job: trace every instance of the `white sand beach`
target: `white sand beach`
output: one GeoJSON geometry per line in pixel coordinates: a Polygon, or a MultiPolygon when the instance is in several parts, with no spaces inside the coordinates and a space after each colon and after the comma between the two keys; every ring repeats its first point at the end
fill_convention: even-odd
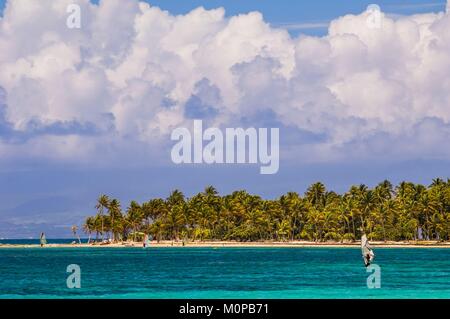
{"type": "MultiPolygon", "coordinates": [[[[276,242],[271,241],[263,242],[246,242],[224,241],[192,241],[183,243],[182,241],[152,241],[149,247],[209,247],[213,248],[226,247],[281,247],[307,247],[312,248],[316,247],[337,248],[343,248],[360,247],[360,242],[324,242],[302,241],[276,242]]],[[[126,247],[135,248],[143,248],[143,242],[122,242],[103,244],[99,243],[65,244],[52,244],[50,239],[49,243],[43,247],[36,244],[0,244],[0,248],[122,248],[126,247]]],[[[450,242],[424,241],[403,241],[395,242],[391,241],[381,242],[371,242],[372,247],[387,248],[450,248],[450,242]]]]}

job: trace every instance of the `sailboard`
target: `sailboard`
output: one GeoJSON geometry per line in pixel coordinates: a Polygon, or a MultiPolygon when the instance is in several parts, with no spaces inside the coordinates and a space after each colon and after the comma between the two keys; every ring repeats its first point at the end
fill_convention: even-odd
{"type": "Polygon", "coordinates": [[[364,262],[365,266],[367,267],[373,262],[375,255],[371,247],[370,246],[366,235],[364,234],[361,239],[361,245],[362,255],[364,262]]]}
{"type": "Polygon", "coordinates": [[[150,240],[149,235],[146,234],[144,237],[143,249],[144,248],[146,248],[150,246],[150,242],[151,238],[150,240]]]}
{"type": "Polygon", "coordinates": [[[43,246],[47,244],[47,241],[44,233],[41,233],[40,240],[40,245],[43,246]]]}

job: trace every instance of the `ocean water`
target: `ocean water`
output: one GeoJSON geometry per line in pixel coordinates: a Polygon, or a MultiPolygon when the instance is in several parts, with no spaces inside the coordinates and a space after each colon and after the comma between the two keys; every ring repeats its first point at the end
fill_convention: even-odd
{"type": "Polygon", "coordinates": [[[366,271],[358,248],[181,248],[77,248],[0,248],[0,298],[266,298],[270,299],[285,298],[450,298],[450,249],[414,248],[399,249],[377,248],[375,262],[381,269],[381,289],[369,289],[366,282],[369,275],[366,271]],[[68,264],[78,264],[81,269],[81,289],[67,289],[66,280],[69,275],[66,271],[68,264]]]}

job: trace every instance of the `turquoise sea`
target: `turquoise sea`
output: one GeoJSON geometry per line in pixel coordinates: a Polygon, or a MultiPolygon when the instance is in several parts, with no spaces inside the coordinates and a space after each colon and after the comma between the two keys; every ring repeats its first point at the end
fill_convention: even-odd
{"type": "Polygon", "coordinates": [[[267,298],[271,299],[282,298],[450,298],[450,249],[415,248],[399,249],[377,248],[375,261],[381,268],[381,289],[368,289],[366,283],[368,276],[358,248],[185,248],[151,248],[145,250],[141,248],[0,248],[0,298],[267,298]],[[81,289],[68,289],[66,283],[67,275],[66,268],[69,264],[78,264],[81,269],[81,289]]]}

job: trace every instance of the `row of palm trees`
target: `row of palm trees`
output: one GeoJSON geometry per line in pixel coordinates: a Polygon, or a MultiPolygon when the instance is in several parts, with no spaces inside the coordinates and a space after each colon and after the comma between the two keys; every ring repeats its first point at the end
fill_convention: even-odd
{"type": "Polygon", "coordinates": [[[280,241],[296,240],[329,241],[356,241],[364,231],[371,240],[449,240],[450,232],[450,180],[435,179],[429,187],[404,181],[395,187],[387,180],[370,189],[366,185],[352,186],[344,195],[330,191],[320,182],[311,185],[303,196],[291,191],[275,200],[267,200],[242,190],[221,197],[213,186],[209,186],[202,192],[190,198],[186,198],[182,192],[174,190],[167,199],[156,198],[140,204],[135,201],[131,202],[125,212],[122,211],[120,202],[105,195],[99,196],[96,207],[98,214],[87,218],[83,227],[90,239],[92,234],[103,239],[107,236],[113,241],[138,240],[147,234],[158,240],[226,240],[249,241],[269,240],[280,241]]]}

